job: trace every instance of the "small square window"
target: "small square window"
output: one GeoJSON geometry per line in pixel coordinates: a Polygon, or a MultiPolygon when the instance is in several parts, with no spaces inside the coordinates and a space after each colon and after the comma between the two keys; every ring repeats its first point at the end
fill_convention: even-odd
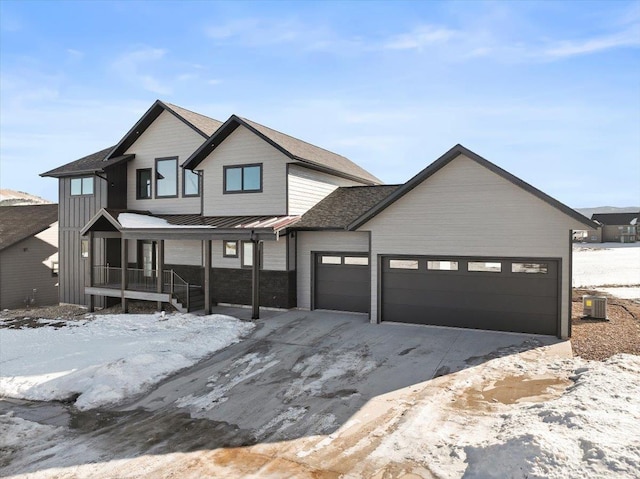
{"type": "Polygon", "coordinates": [[[89,241],[86,239],[82,239],[81,242],[81,257],[84,258],[88,258],[89,256],[89,241]]]}
{"type": "Polygon", "coordinates": [[[238,242],[236,241],[224,241],[223,244],[223,257],[232,257],[236,258],[238,257],[238,253],[237,246],[238,242]]]}

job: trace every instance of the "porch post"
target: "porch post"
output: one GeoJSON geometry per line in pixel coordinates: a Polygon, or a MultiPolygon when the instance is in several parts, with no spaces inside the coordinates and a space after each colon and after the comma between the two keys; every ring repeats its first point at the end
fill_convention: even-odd
{"type": "Polygon", "coordinates": [[[211,278],[212,256],[211,250],[212,248],[212,240],[203,240],[204,246],[204,291],[204,310],[207,315],[211,314],[211,278]]]}
{"type": "Polygon", "coordinates": [[[127,281],[128,283],[128,240],[122,237],[121,242],[121,298],[122,312],[127,314],[128,310],[128,300],[125,296],[125,291],[128,286],[127,281]]]}
{"type": "Polygon", "coordinates": [[[252,236],[251,240],[253,245],[252,252],[252,320],[259,319],[259,293],[260,251],[260,242],[252,236]]]}
{"type": "MultiPolygon", "coordinates": [[[[159,240],[157,243],[157,292],[162,294],[163,290],[163,281],[164,259],[164,240],[159,240]]],[[[157,301],[157,307],[159,311],[162,311],[162,301],[157,301]]]]}
{"type": "MultiPolygon", "coordinates": [[[[88,268],[88,272],[85,277],[86,277],[86,282],[85,286],[93,287],[94,279],[94,269],[93,265],[94,261],[93,257],[94,245],[94,235],[93,231],[89,231],[87,236],[88,240],[88,256],[87,260],[88,268]]],[[[89,295],[89,303],[88,307],[90,312],[94,312],[95,308],[95,299],[93,295],[89,295]]]]}

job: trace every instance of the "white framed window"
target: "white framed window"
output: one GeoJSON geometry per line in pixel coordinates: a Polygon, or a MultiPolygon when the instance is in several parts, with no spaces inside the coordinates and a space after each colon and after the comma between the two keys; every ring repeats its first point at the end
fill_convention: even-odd
{"type": "MultiPolygon", "coordinates": [[[[241,241],[241,266],[244,268],[249,268],[253,267],[253,253],[254,243],[250,241],[241,241]]],[[[259,252],[260,256],[260,263],[259,267],[261,268],[262,258],[262,249],[261,247],[259,252]]]]}
{"type": "Polygon", "coordinates": [[[82,177],[80,178],[72,178],[70,184],[71,182],[71,190],[70,192],[72,196],[93,195],[94,193],[94,177],[82,177]]]}

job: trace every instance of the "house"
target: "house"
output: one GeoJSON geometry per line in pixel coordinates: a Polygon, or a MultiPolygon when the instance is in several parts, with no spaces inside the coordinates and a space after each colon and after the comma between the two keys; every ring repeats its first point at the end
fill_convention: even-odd
{"type": "Polygon", "coordinates": [[[591,219],[601,225],[600,242],[617,242],[628,243],[635,242],[638,237],[638,221],[640,217],[640,211],[636,212],[622,213],[596,213],[592,215],[591,219]]]}
{"type": "Polygon", "coordinates": [[[259,316],[259,306],[349,311],[367,314],[372,322],[391,321],[569,336],[571,297],[571,230],[595,227],[590,220],[458,144],[403,185],[387,185],[346,158],[233,114],[223,123],[157,100],[117,145],[42,174],[60,179],[61,301],[99,306],[121,301],[124,311],[130,298],[171,303],[181,310],[204,309],[207,313],[214,303],[252,305],[254,319],[259,316]],[[522,220],[536,233],[525,238],[520,235],[522,220]]]}
{"type": "Polygon", "coordinates": [[[41,205],[17,206],[0,206],[0,309],[12,309],[38,305],[58,304],[58,204],[45,204],[41,205]]]}

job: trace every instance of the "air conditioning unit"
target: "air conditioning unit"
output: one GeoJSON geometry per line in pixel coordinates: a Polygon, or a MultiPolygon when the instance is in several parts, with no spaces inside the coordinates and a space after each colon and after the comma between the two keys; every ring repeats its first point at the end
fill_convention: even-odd
{"type": "Polygon", "coordinates": [[[603,296],[598,296],[584,295],[583,298],[583,313],[585,318],[607,320],[606,313],[607,302],[607,298],[603,296]]]}

